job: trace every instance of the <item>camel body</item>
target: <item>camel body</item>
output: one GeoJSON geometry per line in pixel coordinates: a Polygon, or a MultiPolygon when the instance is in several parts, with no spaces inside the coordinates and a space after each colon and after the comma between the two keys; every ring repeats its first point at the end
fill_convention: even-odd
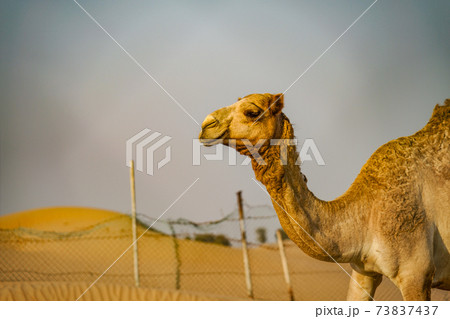
{"type": "Polygon", "coordinates": [[[394,282],[401,291],[405,300],[429,300],[432,287],[450,291],[450,100],[446,100],[444,106],[436,106],[428,124],[414,135],[396,139],[382,146],[372,155],[348,190],[341,196],[332,201],[323,201],[317,198],[308,190],[305,179],[298,164],[298,155],[295,146],[285,146],[286,152],[281,152],[282,145],[271,145],[270,140],[294,140],[293,129],[287,117],[281,111],[284,105],[282,95],[252,94],[227,107],[218,110],[208,115],[203,123],[200,138],[206,146],[221,143],[234,147],[242,154],[250,156],[256,178],[266,187],[283,228],[289,237],[307,254],[319,260],[351,263],[353,270],[347,298],[351,300],[371,300],[384,275],[394,282]],[[245,141],[258,146],[257,157],[245,141]],[[263,158],[263,165],[257,158],[263,158]]]}
{"type": "MultiPolygon", "coordinates": [[[[429,288],[431,279],[431,287],[450,290],[450,127],[450,107],[448,99],[445,106],[436,106],[429,122],[424,128],[411,136],[399,138],[383,145],[371,156],[350,188],[339,200],[346,201],[347,197],[359,197],[361,201],[355,201],[361,215],[370,212],[362,250],[356,261],[350,260],[357,273],[353,275],[364,283],[368,279],[370,285],[371,277],[383,274],[395,282],[407,299],[429,299],[429,288]],[[422,292],[408,296],[409,286],[422,292]],[[419,273],[427,275],[421,279],[419,273]],[[370,277],[365,279],[362,275],[370,277]]],[[[351,284],[348,298],[357,299],[361,294],[360,287],[351,284]]]]}

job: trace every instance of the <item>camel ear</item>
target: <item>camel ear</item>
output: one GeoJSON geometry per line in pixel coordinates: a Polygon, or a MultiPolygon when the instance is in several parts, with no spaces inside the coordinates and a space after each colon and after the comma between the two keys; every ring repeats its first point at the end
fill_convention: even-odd
{"type": "Polygon", "coordinates": [[[283,93],[279,93],[279,94],[272,95],[269,106],[272,113],[272,114],[276,115],[280,113],[284,106],[284,95],[283,93]]]}
{"type": "Polygon", "coordinates": [[[241,98],[239,96],[238,101],[239,101],[243,98],[241,98]]]}

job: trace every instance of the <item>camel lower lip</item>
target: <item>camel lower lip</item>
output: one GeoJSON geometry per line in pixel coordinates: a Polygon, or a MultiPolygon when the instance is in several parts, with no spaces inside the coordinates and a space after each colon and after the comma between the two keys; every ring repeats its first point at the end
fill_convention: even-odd
{"type": "Polygon", "coordinates": [[[223,132],[219,137],[215,138],[207,139],[208,138],[202,139],[199,140],[206,146],[212,146],[216,144],[219,144],[224,137],[225,137],[226,133],[227,132],[223,132]]]}
{"type": "Polygon", "coordinates": [[[220,140],[218,139],[214,139],[216,140],[201,140],[201,142],[202,142],[204,146],[212,146],[220,143],[220,140]]]}

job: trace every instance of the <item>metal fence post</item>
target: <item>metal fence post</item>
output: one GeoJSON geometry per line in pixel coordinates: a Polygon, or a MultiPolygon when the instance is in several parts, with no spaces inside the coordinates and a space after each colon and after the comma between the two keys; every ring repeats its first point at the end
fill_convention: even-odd
{"type": "Polygon", "coordinates": [[[132,231],[133,251],[134,273],[134,278],[136,287],[140,286],[139,270],[138,257],[137,234],[136,219],[136,204],[135,185],[134,162],[132,159],[130,162],[130,183],[131,193],[132,215],[132,231]]]}
{"type": "Polygon", "coordinates": [[[289,296],[291,301],[295,301],[294,296],[289,273],[286,255],[285,253],[284,246],[281,234],[281,231],[278,229],[276,233],[279,248],[282,265],[284,274],[285,281],[287,285],[288,291],[289,296]]]}
{"type": "Polygon", "coordinates": [[[243,208],[242,202],[241,191],[237,192],[238,205],[239,209],[239,216],[241,236],[242,248],[245,273],[246,283],[247,289],[247,293],[250,298],[254,299],[250,268],[247,243],[246,237],[245,224],[243,208]]]}

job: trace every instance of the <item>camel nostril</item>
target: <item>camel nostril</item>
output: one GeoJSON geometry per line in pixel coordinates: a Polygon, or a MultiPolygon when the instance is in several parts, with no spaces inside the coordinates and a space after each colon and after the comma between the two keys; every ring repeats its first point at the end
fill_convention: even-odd
{"type": "Polygon", "coordinates": [[[215,126],[218,122],[217,119],[210,115],[208,115],[205,119],[202,124],[202,129],[204,129],[215,126]]]}

